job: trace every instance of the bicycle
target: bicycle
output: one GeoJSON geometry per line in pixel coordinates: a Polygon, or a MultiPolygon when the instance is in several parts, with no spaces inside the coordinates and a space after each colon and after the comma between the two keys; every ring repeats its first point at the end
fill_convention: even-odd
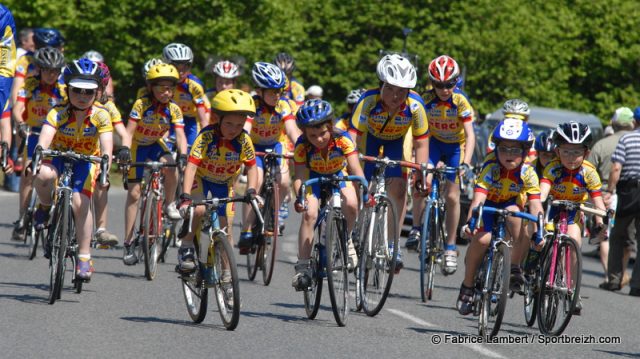
{"type": "Polygon", "coordinates": [[[359,266],[356,279],[356,307],[361,308],[369,316],[374,316],[378,314],[384,305],[391,287],[396,268],[396,264],[399,248],[399,235],[396,205],[386,194],[385,171],[387,167],[399,166],[419,169],[420,166],[412,162],[391,160],[387,158],[360,155],[361,160],[375,163],[375,169],[372,177],[370,195],[375,200],[375,205],[370,207],[364,207],[360,213],[354,227],[355,233],[352,237],[359,254],[359,266]]]}
{"type": "Polygon", "coordinates": [[[567,235],[569,212],[577,210],[610,219],[611,212],[595,209],[576,202],[561,200],[555,200],[551,198],[547,210],[547,219],[548,219],[551,207],[558,207],[558,213],[553,219],[554,228],[550,237],[550,242],[546,244],[546,254],[543,258],[537,309],[538,319],[538,325],[541,333],[556,336],[562,334],[570,320],[579,298],[581,282],[582,256],[576,241],[567,235]],[[574,259],[576,264],[571,265],[574,259]]]}
{"type": "Polygon", "coordinates": [[[349,294],[348,269],[348,256],[347,252],[349,233],[347,233],[347,224],[341,208],[340,183],[346,181],[356,181],[362,184],[364,203],[367,199],[367,182],[364,178],[357,176],[341,176],[335,175],[331,177],[320,177],[308,180],[303,183],[297,197],[304,202],[306,187],[318,183],[321,187],[321,194],[318,218],[314,226],[314,235],[310,260],[311,278],[311,284],[303,293],[305,310],[309,319],[314,319],[318,311],[322,292],[323,278],[327,277],[329,293],[335,320],[339,326],[345,326],[349,309],[348,298],[349,294]]]}
{"type": "Polygon", "coordinates": [[[107,182],[108,162],[107,154],[101,157],[79,154],[72,151],[63,151],[47,150],[37,147],[32,162],[32,173],[36,175],[40,160],[44,157],[50,158],[59,157],[63,159],[64,169],[58,180],[58,184],[55,190],[54,201],[50,211],[50,223],[47,235],[47,245],[49,250],[50,281],[48,303],[52,304],[60,298],[68,259],[71,263],[72,271],[72,282],[77,293],[81,293],[83,282],[88,281],[77,278],[75,269],[78,262],[78,245],[75,230],[74,218],[72,208],[72,194],[71,181],[73,174],[73,166],[75,161],[100,162],[100,184],[104,186],[107,182]]]}
{"type": "Polygon", "coordinates": [[[249,280],[253,281],[259,268],[262,272],[263,282],[265,286],[269,286],[272,276],[275,262],[277,246],[277,239],[279,235],[279,220],[278,211],[280,207],[280,201],[279,184],[277,178],[280,167],[278,163],[278,159],[289,159],[293,158],[291,155],[274,153],[270,148],[263,152],[256,152],[256,156],[264,157],[264,178],[262,187],[259,193],[263,199],[263,205],[261,208],[261,215],[264,220],[264,227],[263,229],[258,226],[254,226],[252,230],[254,241],[250,250],[246,257],[246,261],[249,280]],[[255,259],[251,256],[255,252],[255,259]]]}
{"type": "MultiPolygon", "coordinates": [[[[165,259],[169,246],[176,247],[180,246],[180,240],[177,235],[178,231],[182,225],[182,220],[173,220],[166,215],[166,212],[163,217],[163,233],[164,233],[162,245],[158,259],[159,262],[165,263],[165,259]]],[[[184,176],[184,168],[178,166],[178,185],[177,185],[175,198],[181,198],[184,176]]]]}
{"type": "Polygon", "coordinates": [[[134,162],[121,165],[123,172],[123,184],[125,189],[128,189],[128,178],[127,174],[130,167],[143,167],[148,170],[148,174],[142,181],[141,196],[136,216],[140,215],[138,222],[138,228],[134,227],[134,239],[131,245],[134,245],[134,252],[137,257],[138,261],[143,260],[145,268],[145,277],[149,280],[153,280],[157,272],[157,266],[161,251],[166,240],[163,219],[164,190],[162,173],[162,169],[166,167],[177,167],[177,163],[168,163],[157,161],[150,161],[146,162],[134,162]]]}
{"type": "MultiPolygon", "coordinates": [[[[183,294],[189,315],[195,323],[201,323],[206,317],[208,294],[208,288],[214,288],[216,301],[223,324],[227,330],[233,330],[238,326],[240,310],[240,300],[239,281],[235,259],[232,247],[227,238],[227,233],[220,226],[217,211],[219,207],[228,203],[239,202],[247,202],[246,197],[237,197],[233,198],[213,198],[200,201],[194,201],[189,207],[188,220],[186,217],[178,237],[183,237],[192,230],[193,209],[197,206],[206,206],[205,223],[203,227],[209,239],[205,261],[200,261],[201,252],[199,235],[194,236],[194,241],[197,259],[195,272],[187,273],[181,273],[178,265],[175,270],[180,273],[183,294]]],[[[258,222],[262,222],[256,199],[250,202],[257,215],[258,222]]]]}
{"type": "Polygon", "coordinates": [[[481,205],[472,210],[472,217],[469,224],[469,230],[473,232],[476,225],[483,216],[484,211],[495,215],[495,222],[492,229],[491,240],[476,277],[473,310],[473,314],[479,317],[478,326],[479,336],[493,338],[499,331],[506,306],[507,297],[509,292],[510,268],[511,263],[510,250],[510,245],[505,239],[506,217],[510,216],[528,220],[537,223],[538,227],[537,236],[542,239],[542,214],[535,216],[525,212],[517,212],[481,205]]]}

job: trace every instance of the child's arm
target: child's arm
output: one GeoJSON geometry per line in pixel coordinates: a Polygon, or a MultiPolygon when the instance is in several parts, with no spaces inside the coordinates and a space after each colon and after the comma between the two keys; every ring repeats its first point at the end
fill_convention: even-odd
{"type": "Polygon", "coordinates": [[[293,186],[294,192],[296,196],[296,200],[294,205],[297,212],[302,212],[305,210],[301,202],[300,204],[297,197],[301,187],[304,180],[302,174],[307,172],[306,165],[301,165],[295,164],[295,172],[293,186]]]}
{"type": "Polygon", "coordinates": [[[360,164],[360,162],[357,155],[356,156],[357,152],[354,152],[354,155],[350,155],[346,157],[347,163],[347,170],[350,175],[361,176],[359,177],[364,177],[364,174],[360,164]]]}
{"type": "Polygon", "coordinates": [[[179,126],[175,126],[175,133],[177,145],[178,150],[180,155],[188,155],[187,152],[187,141],[186,136],[184,131],[184,127],[179,126]]]}
{"type": "Polygon", "coordinates": [[[256,164],[254,162],[254,164],[248,167],[247,168],[246,173],[247,171],[247,190],[252,189],[256,190],[257,185],[258,181],[258,168],[256,164]]]}
{"type": "Polygon", "coordinates": [[[188,162],[185,169],[183,176],[183,187],[182,192],[184,193],[191,194],[191,191],[197,170],[198,166],[192,162],[188,162]]]}
{"type": "MultiPolygon", "coordinates": [[[[605,211],[606,211],[606,207],[602,196],[591,197],[593,203],[594,203],[595,208],[605,211]]],[[[599,216],[594,216],[594,220],[596,225],[602,225],[603,223],[603,218],[599,216]]]]}
{"type": "Polygon", "coordinates": [[[549,194],[551,186],[549,182],[545,181],[541,181],[540,184],[540,190],[541,194],[540,199],[541,203],[545,202],[549,194]]]}
{"type": "Polygon", "coordinates": [[[300,129],[297,126],[295,121],[293,120],[284,121],[285,131],[293,144],[297,143],[297,141],[301,133],[300,129]]]}

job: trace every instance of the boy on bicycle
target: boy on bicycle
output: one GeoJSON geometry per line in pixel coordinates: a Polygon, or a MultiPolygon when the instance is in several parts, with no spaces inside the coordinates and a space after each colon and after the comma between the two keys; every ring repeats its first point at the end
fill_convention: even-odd
{"type": "MultiPolygon", "coordinates": [[[[473,209],[482,204],[493,207],[516,211],[523,211],[522,207],[518,202],[518,197],[524,192],[528,198],[530,213],[535,214],[542,212],[542,206],[540,200],[539,180],[533,168],[525,163],[525,159],[534,139],[533,134],[527,123],[517,118],[507,117],[497,125],[492,134],[497,150],[495,156],[486,160],[482,166],[482,170],[476,181],[473,200],[470,205],[467,221],[471,219],[473,209]]],[[[473,235],[466,254],[465,263],[465,275],[460,290],[456,305],[460,314],[467,315],[473,311],[474,281],[483,257],[491,240],[491,233],[493,226],[493,214],[486,214],[478,221],[479,225],[474,230],[472,234],[466,225],[463,231],[468,235],[473,235]]],[[[506,240],[516,239],[520,232],[522,219],[514,217],[507,217],[506,222],[507,231],[506,240]]],[[[535,244],[541,246],[541,242],[535,244]]]]}
{"type": "MultiPolygon", "coordinates": [[[[184,175],[183,192],[180,197],[180,210],[184,212],[194,199],[201,200],[207,197],[210,192],[213,197],[225,198],[233,196],[233,185],[235,178],[239,175],[242,164],[247,170],[247,196],[255,196],[258,174],[255,154],[250,136],[242,129],[248,117],[255,116],[255,103],[249,94],[243,91],[234,89],[219,91],[212,101],[212,109],[218,118],[215,123],[204,128],[199,134],[192,147],[184,175]]],[[[183,238],[178,255],[180,272],[192,272],[196,267],[196,262],[193,240],[196,232],[195,228],[183,238]]],[[[233,204],[229,203],[217,209],[221,228],[227,227],[229,240],[233,245],[232,228],[227,219],[232,217],[234,209],[233,204]]],[[[199,224],[204,212],[204,207],[195,207],[193,223],[199,224]]]]}
{"type": "MultiPolygon", "coordinates": [[[[330,177],[334,175],[350,175],[363,176],[356,149],[348,133],[334,128],[333,123],[334,118],[332,106],[327,102],[320,100],[308,100],[299,109],[296,116],[296,122],[303,132],[296,143],[294,153],[295,171],[294,190],[297,195],[304,180],[325,176],[330,177]]],[[[295,266],[295,274],[292,281],[292,286],[298,291],[307,289],[311,281],[310,257],[314,228],[317,218],[321,196],[320,185],[316,184],[307,188],[307,193],[302,194],[305,198],[296,198],[295,209],[298,213],[304,212],[299,234],[298,245],[298,260],[295,266]]],[[[342,209],[347,223],[347,234],[351,232],[357,216],[358,199],[354,186],[349,182],[341,182],[342,209]]],[[[354,269],[357,264],[357,256],[351,237],[348,241],[349,266],[354,269]]]]}

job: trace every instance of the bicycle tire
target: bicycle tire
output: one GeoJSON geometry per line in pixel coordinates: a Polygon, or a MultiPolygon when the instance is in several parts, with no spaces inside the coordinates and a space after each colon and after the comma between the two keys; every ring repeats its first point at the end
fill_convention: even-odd
{"type": "Polygon", "coordinates": [[[487,291],[482,294],[482,305],[480,310],[479,325],[479,334],[484,337],[494,337],[499,332],[506,306],[509,289],[510,271],[511,263],[510,250],[506,243],[498,243],[494,252],[489,275],[487,291]],[[493,318],[493,325],[489,324],[493,318]]]}
{"type": "Polygon", "coordinates": [[[177,228],[182,227],[178,225],[180,221],[170,221],[165,218],[163,220],[163,234],[161,238],[162,239],[161,244],[161,250],[158,256],[158,262],[167,263],[165,258],[169,247],[172,242],[175,242],[175,238],[177,234],[177,228]]]}
{"type": "MultiPolygon", "coordinates": [[[[361,263],[363,257],[364,247],[361,243],[363,242],[362,233],[365,233],[368,227],[369,219],[371,216],[373,209],[372,207],[363,207],[359,213],[358,217],[354,226],[354,230],[352,234],[352,239],[358,258],[358,263],[361,263]]],[[[360,266],[359,264],[354,271],[355,282],[354,287],[354,291],[355,311],[362,311],[361,285],[360,266]]]]}
{"type": "Polygon", "coordinates": [[[69,224],[69,236],[70,240],[69,245],[67,249],[67,257],[70,261],[72,265],[72,269],[71,273],[72,283],[74,289],[77,294],[79,294],[82,292],[84,280],[77,278],[77,274],[76,271],[79,260],[78,254],[78,245],[75,227],[75,218],[72,212],[71,214],[69,224]]]}
{"type": "Polygon", "coordinates": [[[539,296],[538,317],[538,325],[541,333],[548,335],[557,336],[563,333],[571,319],[575,306],[578,302],[581,282],[582,259],[581,253],[575,240],[567,236],[563,235],[561,240],[557,248],[555,275],[555,280],[550,280],[550,271],[553,254],[552,247],[545,258],[539,296]],[[571,262],[572,252],[575,253],[576,261],[575,270],[571,270],[574,285],[569,289],[566,284],[566,272],[567,262],[571,262]],[[564,315],[559,320],[558,315],[564,315]],[[550,288],[548,283],[552,283],[550,288]]]}
{"type": "Polygon", "coordinates": [[[162,203],[153,195],[147,198],[148,201],[143,214],[143,226],[142,241],[141,245],[144,259],[145,276],[147,280],[152,281],[155,277],[157,272],[158,256],[159,255],[158,240],[162,232],[161,218],[162,214],[162,203]]]}
{"type": "Polygon", "coordinates": [[[60,298],[61,290],[63,284],[65,265],[64,266],[67,242],[66,237],[68,222],[68,202],[64,193],[58,201],[53,217],[53,221],[49,231],[51,251],[50,260],[50,284],[48,300],[49,304],[54,304],[56,300],[60,298]]]}
{"type": "Polygon", "coordinates": [[[326,238],[327,248],[327,269],[326,267],[328,287],[334,318],[339,326],[345,326],[349,309],[348,288],[348,274],[346,250],[346,239],[344,234],[346,230],[346,224],[344,219],[338,209],[332,209],[327,216],[327,234],[326,238]]]}
{"type": "Polygon", "coordinates": [[[430,208],[425,208],[421,216],[423,225],[421,230],[420,245],[420,254],[419,258],[420,264],[420,284],[421,298],[422,302],[426,302],[431,299],[431,294],[430,289],[432,289],[433,283],[433,275],[435,271],[435,258],[432,258],[432,248],[433,228],[435,225],[435,206],[431,206],[430,208]]]}
{"type": "Polygon", "coordinates": [[[266,287],[270,284],[274,270],[277,246],[277,240],[279,233],[279,217],[278,212],[280,207],[279,204],[279,194],[278,185],[275,180],[273,183],[272,189],[267,197],[272,197],[270,198],[265,198],[265,205],[263,208],[263,216],[265,223],[264,240],[262,244],[263,248],[261,258],[261,264],[263,283],[266,287]],[[270,223],[268,223],[267,218],[269,218],[270,223]],[[271,231],[266,230],[271,229],[271,231]]]}
{"type": "Polygon", "coordinates": [[[214,244],[213,262],[215,267],[214,269],[218,276],[214,287],[215,296],[219,311],[224,327],[228,330],[234,330],[238,325],[240,314],[240,300],[239,281],[233,249],[225,236],[220,233],[213,236],[214,244]],[[223,264],[225,260],[229,268],[230,283],[224,283],[223,264]],[[228,293],[229,288],[233,293],[228,293]]]}
{"type": "Polygon", "coordinates": [[[538,304],[538,297],[536,291],[537,284],[536,283],[538,280],[537,276],[533,278],[525,278],[524,293],[524,312],[525,322],[529,328],[534,325],[536,321],[538,304]]]}
{"type": "Polygon", "coordinates": [[[39,233],[41,231],[36,231],[33,216],[36,206],[36,197],[35,186],[32,189],[28,207],[24,215],[24,222],[23,226],[25,233],[25,243],[27,247],[27,252],[29,260],[33,260],[37,254],[38,242],[40,238],[39,233]]]}
{"type": "MultiPolygon", "coordinates": [[[[369,316],[374,316],[378,314],[384,305],[391,287],[394,275],[398,248],[398,232],[396,226],[398,222],[396,214],[396,208],[391,199],[385,196],[379,196],[371,220],[374,221],[372,235],[372,250],[370,253],[367,248],[368,245],[367,240],[363,241],[364,251],[364,255],[360,263],[361,289],[361,297],[363,310],[369,316]],[[388,235],[388,232],[392,234],[391,242],[393,243],[393,253],[389,253],[389,248],[385,246],[389,241],[385,241],[384,235],[388,235]],[[387,226],[385,229],[385,221],[387,226]]],[[[367,229],[366,235],[368,239],[369,229],[367,229]]]]}
{"type": "Polygon", "coordinates": [[[314,320],[318,312],[322,295],[323,279],[324,276],[321,252],[321,245],[319,241],[321,234],[321,226],[318,226],[314,233],[313,245],[310,260],[310,267],[312,271],[312,283],[309,289],[304,291],[303,294],[305,311],[308,318],[314,320]]]}
{"type": "Polygon", "coordinates": [[[181,277],[183,295],[188,313],[193,322],[200,323],[205,319],[207,310],[208,296],[208,288],[205,287],[201,274],[201,269],[199,267],[192,273],[182,275],[181,277]]]}

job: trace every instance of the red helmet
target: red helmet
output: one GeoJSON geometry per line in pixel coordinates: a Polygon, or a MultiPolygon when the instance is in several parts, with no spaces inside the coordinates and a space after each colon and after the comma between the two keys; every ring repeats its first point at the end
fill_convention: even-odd
{"type": "Polygon", "coordinates": [[[109,67],[103,62],[97,62],[99,69],[99,75],[101,79],[101,82],[102,88],[106,88],[111,78],[110,71],[109,67]]]}
{"type": "Polygon", "coordinates": [[[439,82],[448,82],[454,80],[459,76],[460,72],[459,67],[457,63],[454,59],[446,55],[442,55],[431,61],[428,71],[429,73],[429,77],[432,81],[439,82]]]}

